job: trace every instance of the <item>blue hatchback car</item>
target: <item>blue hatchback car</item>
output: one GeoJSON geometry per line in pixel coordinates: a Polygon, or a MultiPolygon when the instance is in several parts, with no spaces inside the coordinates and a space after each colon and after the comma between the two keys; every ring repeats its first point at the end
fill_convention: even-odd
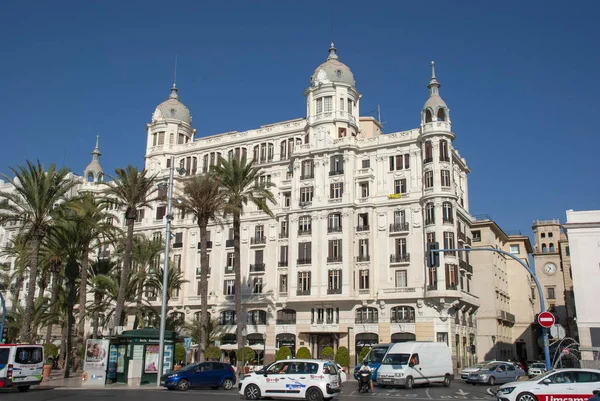
{"type": "Polygon", "coordinates": [[[170,390],[176,389],[181,391],[185,391],[192,387],[210,387],[214,389],[221,387],[228,390],[234,387],[236,380],[234,368],[229,364],[218,362],[204,362],[202,363],[189,365],[182,369],[177,371],[172,371],[162,376],[160,382],[161,386],[166,387],[170,390]]]}

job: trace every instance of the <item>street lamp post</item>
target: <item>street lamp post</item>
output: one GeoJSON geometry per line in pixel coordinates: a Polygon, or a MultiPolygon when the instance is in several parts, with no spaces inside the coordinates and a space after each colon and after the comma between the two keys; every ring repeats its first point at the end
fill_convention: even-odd
{"type": "MultiPolygon", "coordinates": [[[[350,331],[354,328],[349,326],[347,329],[347,345],[349,356],[350,356],[351,344],[350,335],[350,331]]],[[[348,372],[350,372],[350,359],[349,357],[349,361],[348,372]]],[[[355,357],[356,359],[356,356],[355,357]]]]}
{"type": "MultiPolygon", "coordinates": [[[[162,295],[161,316],[159,334],[159,354],[157,378],[157,386],[160,386],[160,379],[163,373],[165,337],[166,315],[167,306],[168,284],[169,254],[171,235],[171,223],[173,219],[172,208],[172,203],[175,165],[175,160],[174,156],[170,156],[170,163],[169,177],[167,185],[168,197],[167,203],[165,235],[164,265],[163,272],[162,295]]],[[[185,170],[181,168],[177,169],[179,174],[183,174],[185,170]]]]}
{"type": "Polygon", "coordinates": [[[247,332],[245,326],[242,330],[242,356],[240,377],[241,379],[245,374],[245,348],[247,332]]]}

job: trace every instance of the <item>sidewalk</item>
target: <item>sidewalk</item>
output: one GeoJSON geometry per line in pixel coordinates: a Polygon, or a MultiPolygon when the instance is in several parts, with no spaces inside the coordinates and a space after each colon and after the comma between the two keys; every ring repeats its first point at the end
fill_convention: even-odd
{"type": "Polygon", "coordinates": [[[114,383],[103,386],[93,387],[92,386],[88,387],[82,386],[82,372],[80,371],[71,374],[69,378],[64,379],[62,376],[63,372],[60,370],[53,370],[48,380],[44,380],[39,387],[49,388],[75,390],[79,389],[80,390],[162,390],[162,387],[157,387],[155,383],[145,384],[134,386],[130,386],[123,383],[114,383]]]}

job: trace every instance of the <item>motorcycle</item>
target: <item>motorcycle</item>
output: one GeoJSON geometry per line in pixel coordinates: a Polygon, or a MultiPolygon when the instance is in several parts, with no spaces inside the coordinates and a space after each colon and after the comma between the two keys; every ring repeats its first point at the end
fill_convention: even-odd
{"type": "Polygon", "coordinates": [[[359,385],[359,392],[369,392],[371,389],[370,385],[371,379],[371,372],[369,371],[359,371],[358,375],[359,385]]]}

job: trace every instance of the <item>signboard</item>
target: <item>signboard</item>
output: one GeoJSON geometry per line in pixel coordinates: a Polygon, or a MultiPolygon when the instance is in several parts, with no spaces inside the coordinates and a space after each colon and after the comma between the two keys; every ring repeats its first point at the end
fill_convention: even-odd
{"type": "Polygon", "coordinates": [[[189,351],[191,344],[192,340],[193,339],[189,337],[185,337],[184,340],[184,344],[186,351],[189,351]]]}
{"type": "Polygon", "coordinates": [[[144,373],[148,374],[154,373],[158,373],[159,345],[146,345],[146,349],[144,365],[144,373]]]}
{"type": "Polygon", "coordinates": [[[108,368],[108,376],[107,374],[108,379],[112,381],[116,381],[117,377],[117,354],[118,356],[117,346],[113,344],[114,345],[110,345],[109,357],[108,368]]]}
{"type": "Polygon", "coordinates": [[[83,367],[82,384],[84,386],[104,386],[106,381],[106,374],[108,362],[109,346],[109,341],[101,339],[88,339],[86,342],[84,363],[83,367]]]}
{"type": "Polygon", "coordinates": [[[398,199],[402,198],[402,194],[400,193],[396,193],[392,194],[388,194],[387,197],[389,199],[398,199]]]}
{"type": "Polygon", "coordinates": [[[549,312],[545,311],[538,315],[538,322],[541,326],[545,328],[549,328],[553,326],[555,323],[555,318],[553,314],[549,312]]]}
{"type": "Polygon", "coordinates": [[[566,337],[566,332],[563,326],[559,324],[554,324],[550,329],[550,335],[554,338],[561,340],[566,337]]]}

